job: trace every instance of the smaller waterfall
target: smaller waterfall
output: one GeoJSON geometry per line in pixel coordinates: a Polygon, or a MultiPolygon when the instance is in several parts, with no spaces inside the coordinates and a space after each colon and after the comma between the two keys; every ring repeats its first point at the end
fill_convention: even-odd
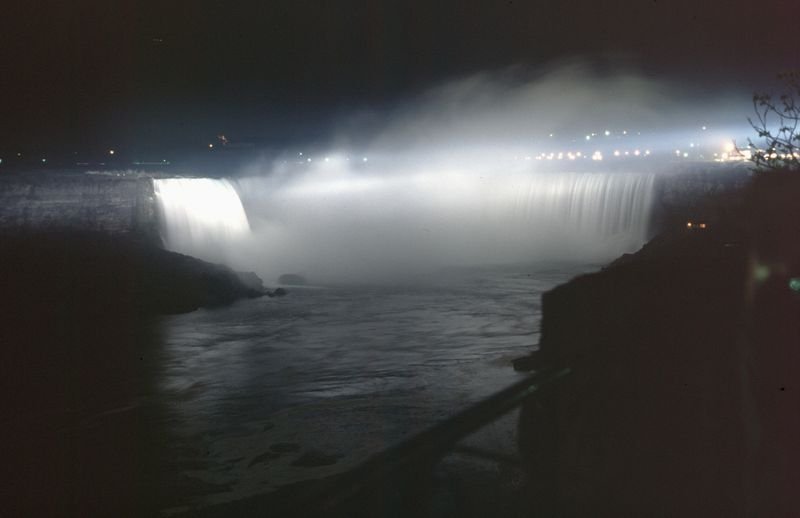
{"type": "Polygon", "coordinates": [[[173,251],[216,262],[226,262],[232,248],[242,240],[250,235],[250,225],[238,193],[227,179],[164,179],[154,180],[154,189],[159,209],[161,234],[166,247],[173,251]]]}

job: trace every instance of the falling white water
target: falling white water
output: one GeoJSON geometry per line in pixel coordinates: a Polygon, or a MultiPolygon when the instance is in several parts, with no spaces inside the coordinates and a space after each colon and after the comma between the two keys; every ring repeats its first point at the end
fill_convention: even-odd
{"type": "Polygon", "coordinates": [[[166,247],[170,250],[216,262],[229,262],[236,254],[236,250],[250,235],[250,225],[241,201],[234,187],[227,179],[164,179],[154,180],[154,190],[158,204],[162,237],[166,247]]]}
{"type": "Polygon", "coordinates": [[[515,201],[516,209],[524,216],[524,220],[532,224],[558,225],[565,239],[574,238],[590,242],[595,246],[610,248],[610,253],[621,253],[632,247],[640,246],[647,237],[653,194],[654,174],[618,174],[610,173],[600,174],[560,173],[556,174],[540,174],[531,176],[527,190],[521,190],[515,201]]]}
{"type": "Polygon", "coordinates": [[[242,262],[271,280],[282,273],[299,272],[317,280],[390,280],[443,266],[515,263],[541,261],[604,262],[639,248],[647,238],[654,187],[654,175],[634,173],[539,173],[530,171],[483,174],[479,172],[441,169],[401,174],[330,168],[285,176],[241,178],[235,181],[252,221],[255,246],[243,250],[242,262]]]}

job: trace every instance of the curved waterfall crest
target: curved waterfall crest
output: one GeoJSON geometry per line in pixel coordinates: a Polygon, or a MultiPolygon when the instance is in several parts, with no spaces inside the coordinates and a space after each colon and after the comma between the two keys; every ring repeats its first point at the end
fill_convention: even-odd
{"type": "Polygon", "coordinates": [[[601,239],[619,237],[629,241],[632,246],[643,243],[647,236],[653,201],[655,178],[654,174],[612,173],[543,173],[531,175],[527,188],[519,191],[514,201],[516,213],[532,224],[557,226],[562,231],[586,238],[601,239]]]}
{"type": "Polygon", "coordinates": [[[247,238],[251,234],[250,224],[242,202],[233,184],[225,179],[192,178],[154,179],[154,189],[159,211],[161,235],[166,247],[171,250],[209,260],[224,261],[233,247],[237,246],[241,240],[247,238]]]}

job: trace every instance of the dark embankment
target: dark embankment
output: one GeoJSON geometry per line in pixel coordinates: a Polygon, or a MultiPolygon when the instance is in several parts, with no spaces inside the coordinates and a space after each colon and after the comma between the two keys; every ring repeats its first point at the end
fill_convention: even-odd
{"type": "Polygon", "coordinates": [[[260,280],[247,276],[252,285],[245,285],[232,270],[160,249],[148,243],[127,238],[85,233],[7,234],[0,239],[0,352],[3,366],[2,389],[3,484],[0,488],[0,505],[6,516],[153,516],[164,487],[180,487],[180,480],[163,484],[160,452],[167,438],[159,428],[158,412],[148,396],[155,385],[160,347],[155,315],[229,303],[239,298],[261,295],[260,280]]]}
{"type": "Polygon", "coordinates": [[[538,488],[531,506],[559,516],[792,516],[800,513],[800,499],[795,486],[800,477],[800,385],[800,296],[791,280],[800,274],[800,175],[773,173],[757,177],[742,199],[719,205],[714,222],[703,229],[676,228],[659,236],[636,254],[623,257],[599,273],[581,276],[543,296],[542,340],[534,364],[572,368],[572,375],[524,407],[520,421],[520,446],[538,488]]]}
{"type": "Polygon", "coordinates": [[[212,307],[230,303],[240,298],[264,295],[259,279],[252,274],[239,274],[226,267],[164,250],[145,241],[92,233],[44,233],[35,235],[4,235],[0,244],[5,302],[12,307],[28,308],[34,312],[47,308],[62,309],[69,304],[83,311],[123,311],[138,314],[165,314],[186,312],[202,307],[212,307]]]}

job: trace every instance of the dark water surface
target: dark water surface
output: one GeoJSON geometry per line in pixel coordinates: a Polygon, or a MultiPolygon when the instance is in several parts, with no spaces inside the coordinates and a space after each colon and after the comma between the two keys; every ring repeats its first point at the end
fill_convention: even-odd
{"type": "Polygon", "coordinates": [[[242,301],[224,309],[205,310],[161,319],[159,327],[162,341],[154,397],[163,411],[164,434],[171,438],[166,454],[187,486],[162,502],[162,510],[173,511],[238,499],[302,480],[330,475],[348,468],[519,379],[509,362],[528,352],[538,340],[541,293],[589,268],[566,265],[540,266],[456,269],[400,286],[291,287],[288,297],[242,301]]]}
{"type": "MultiPolygon", "coordinates": [[[[400,285],[290,287],[287,297],[243,300],[229,307],[151,319],[139,319],[123,304],[110,309],[89,284],[54,290],[18,290],[20,310],[3,314],[3,431],[8,452],[1,497],[11,515],[144,516],[194,509],[262,494],[285,485],[339,473],[520,379],[509,362],[531,350],[538,340],[541,293],[594,266],[561,264],[455,269],[400,285]]],[[[484,440],[514,452],[514,423],[512,418],[484,433],[484,440]]]]}

